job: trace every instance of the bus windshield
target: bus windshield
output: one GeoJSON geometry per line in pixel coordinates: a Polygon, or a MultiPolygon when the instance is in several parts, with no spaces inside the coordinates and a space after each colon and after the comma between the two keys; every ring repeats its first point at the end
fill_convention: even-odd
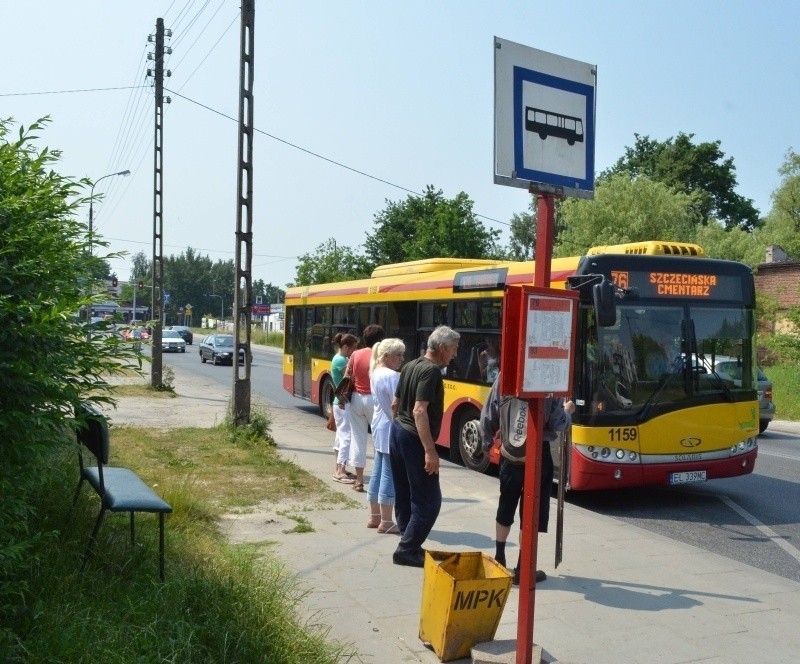
{"type": "Polygon", "coordinates": [[[600,415],[605,414],[635,419],[644,418],[659,410],[680,408],[697,403],[710,396],[717,399],[733,400],[733,392],[753,390],[755,365],[750,356],[749,334],[752,329],[751,312],[741,308],[659,306],[637,303],[618,305],[616,325],[606,328],[588,327],[592,332],[585,341],[584,384],[580,396],[588,414],[600,415]],[[715,357],[736,357],[743,368],[743,380],[733,381],[729,376],[715,372],[715,357]]]}

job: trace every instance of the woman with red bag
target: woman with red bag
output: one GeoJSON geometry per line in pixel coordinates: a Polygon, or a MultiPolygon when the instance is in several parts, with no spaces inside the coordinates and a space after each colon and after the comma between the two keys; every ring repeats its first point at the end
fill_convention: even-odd
{"type": "MultiPolygon", "coordinates": [[[[355,480],[354,476],[346,471],[346,465],[350,454],[351,434],[349,411],[349,406],[346,402],[340,403],[339,399],[335,396],[332,409],[336,426],[336,434],[333,447],[336,458],[336,464],[333,476],[334,481],[346,484],[354,484],[355,480]]],[[[347,333],[339,333],[334,338],[333,343],[338,346],[338,352],[334,355],[331,365],[331,377],[336,388],[342,380],[348,364],[348,360],[357,347],[359,339],[354,335],[347,333]]]]}

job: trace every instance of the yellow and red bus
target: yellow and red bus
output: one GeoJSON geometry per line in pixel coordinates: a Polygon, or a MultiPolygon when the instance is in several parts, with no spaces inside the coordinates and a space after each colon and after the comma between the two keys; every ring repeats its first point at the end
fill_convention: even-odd
{"type": "MultiPolygon", "coordinates": [[[[751,473],[757,456],[758,412],[755,349],[755,290],[751,269],[740,263],[706,258],[698,245],[655,241],[593,248],[585,256],[552,259],[550,284],[555,288],[575,287],[580,290],[578,331],[575,339],[574,414],[567,465],[567,489],[580,490],[696,482],[751,473]],[[742,374],[736,380],[714,371],[716,355],[736,357],[742,374]],[[610,287],[613,301],[599,306],[610,287]]],[[[501,319],[505,286],[533,283],[535,263],[447,258],[415,261],[378,267],[369,279],[293,288],[287,291],[283,384],[286,391],[317,404],[326,416],[334,390],[330,373],[333,338],[338,331],[359,334],[370,323],[382,324],[387,334],[405,340],[407,361],[423,351],[430,331],[444,323],[461,333],[458,355],[445,372],[445,414],[438,444],[450,449],[450,458],[480,472],[498,461],[496,449],[483,453],[478,425],[479,413],[496,374],[494,349],[502,347],[501,319]]]]}

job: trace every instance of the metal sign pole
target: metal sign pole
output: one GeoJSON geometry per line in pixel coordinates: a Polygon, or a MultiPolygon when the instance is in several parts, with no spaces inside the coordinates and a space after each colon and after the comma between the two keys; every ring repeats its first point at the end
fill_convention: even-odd
{"type": "MultiPolygon", "coordinates": [[[[517,664],[531,664],[533,649],[533,626],[535,602],[535,575],[537,562],[540,484],[544,399],[536,398],[529,401],[529,418],[523,496],[526,509],[523,510],[520,541],[520,579],[516,658],[517,664]]],[[[539,193],[531,186],[531,193],[536,194],[538,198],[534,285],[541,287],[550,287],[552,247],[554,223],[554,196],[549,193],[539,193]]]]}

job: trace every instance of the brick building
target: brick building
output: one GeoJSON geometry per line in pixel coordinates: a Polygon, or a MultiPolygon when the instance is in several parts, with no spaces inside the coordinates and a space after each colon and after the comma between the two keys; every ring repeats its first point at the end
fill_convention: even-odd
{"type": "Polygon", "coordinates": [[[791,325],[782,314],[788,309],[794,307],[800,307],[800,260],[790,260],[783,250],[776,246],[767,247],[766,262],[758,265],[755,270],[755,286],[757,294],[765,294],[777,302],[778,306],[776,321],[771,332],[791,332],[791,325]]]}

